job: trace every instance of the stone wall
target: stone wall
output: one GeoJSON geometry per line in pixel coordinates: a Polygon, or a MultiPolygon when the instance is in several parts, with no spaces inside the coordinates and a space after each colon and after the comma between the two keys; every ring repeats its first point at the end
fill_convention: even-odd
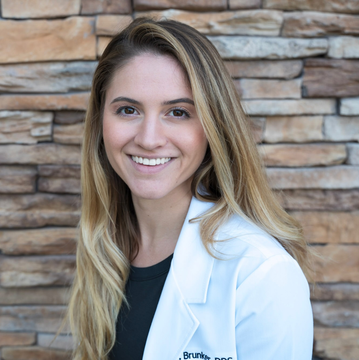
{"type": "Polygon", "coordinates": [[[269,180],[278,193],[285,207],[302,223],[309,241],[320,256],[315,262],[317,284],[312,294],[315,323],[315,354],[317,358],[349,360],[359,359],[359,44],[359,0],[353,0],[39,0],[1,0],[0,43],[0,330],[0,351],[2,360],[68,359],[72,340],[63,333],[48,347],[61,321],[68,299],[68,287],[72,280],[75,261],[76,226],[79,219],[80,153],[84,114],[89,95],[91,80],[99,56],[113,34],[134,18],[145,14],[166,16],[189,24],[208,36],[225,60],[248,114],[253,117],[255,134],[266,164],[269,180]]]}

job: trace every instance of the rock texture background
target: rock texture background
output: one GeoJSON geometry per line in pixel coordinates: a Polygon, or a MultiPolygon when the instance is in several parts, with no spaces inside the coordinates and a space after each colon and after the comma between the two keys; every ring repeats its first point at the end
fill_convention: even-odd
{"type": "Polygon", "coordinates": [[[111,37],[134,18],[142,15],[163,16],[182,21],[198,29],[211,40],[225,60],[247,112],[253,118],[253,130],[266,165],[269,179],[285,207],[302,223],[309,242],[320,256],[314,260],[316,286],[311,289],[315,324],[314,358],[319,359],[359,360],[359,34],[359,0],[61,0],[1,0],[0,45],[0,351],[2,360],[68,360],[72,343],[65,330],[51,343],[64,315],[75,264],[76,226],[79,219],[80,153],[84,116],[90,91],[91,79],[99,57],[111,37]]]}

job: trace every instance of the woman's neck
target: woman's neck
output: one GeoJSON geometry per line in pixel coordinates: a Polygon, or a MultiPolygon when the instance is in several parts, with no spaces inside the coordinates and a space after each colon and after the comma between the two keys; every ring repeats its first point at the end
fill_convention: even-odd
{"type": "Polygon", "coordinates": [[[174,194],[161,199],[156,200],[140,199],[133,195],[133,202],[140,230],[141,236],[138,255],[132,262],[132,266],[145,267],[153,265],[161,261],[173,253],[184,221],[191,201],[192,196],[190,190],[185,194],[174,194]]]}

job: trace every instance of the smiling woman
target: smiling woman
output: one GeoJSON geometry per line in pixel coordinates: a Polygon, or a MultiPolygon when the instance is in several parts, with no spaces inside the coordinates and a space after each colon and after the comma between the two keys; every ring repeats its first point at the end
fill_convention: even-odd
{"type": "Polygon", "coordinates": [[[82,161],[82,210],[77,256],[77,269],[68,315],[77,346],[74,350],[74,360],[158,359],[177,360],[193,358],[239,360],[311,360],[313,328],[308,286],[303,272],[308,273],[308,249],[298,224],[282,209],[269,188],[249,125],[230,77],[217,51],[207,39],[191,27],[174,21],[157,21],[139,17],[111,41],[101,57],[95,73],[85,125],[82,161]]]}

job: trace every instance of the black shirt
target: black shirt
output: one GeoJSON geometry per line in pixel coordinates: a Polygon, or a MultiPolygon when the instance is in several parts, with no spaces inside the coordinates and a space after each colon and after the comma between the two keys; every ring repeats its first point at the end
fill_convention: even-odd
{"type": "Polygon", "coordinates": [[[123,304],[119,313],[116,324],[116,342],[110,353],[110,360],[141,360],[150,327],[170,266],[173,254],[160,263],[146,268],[131,267],[129,278],[126,287],[126,295],[129,303],[129,307],[123,304]]]}

